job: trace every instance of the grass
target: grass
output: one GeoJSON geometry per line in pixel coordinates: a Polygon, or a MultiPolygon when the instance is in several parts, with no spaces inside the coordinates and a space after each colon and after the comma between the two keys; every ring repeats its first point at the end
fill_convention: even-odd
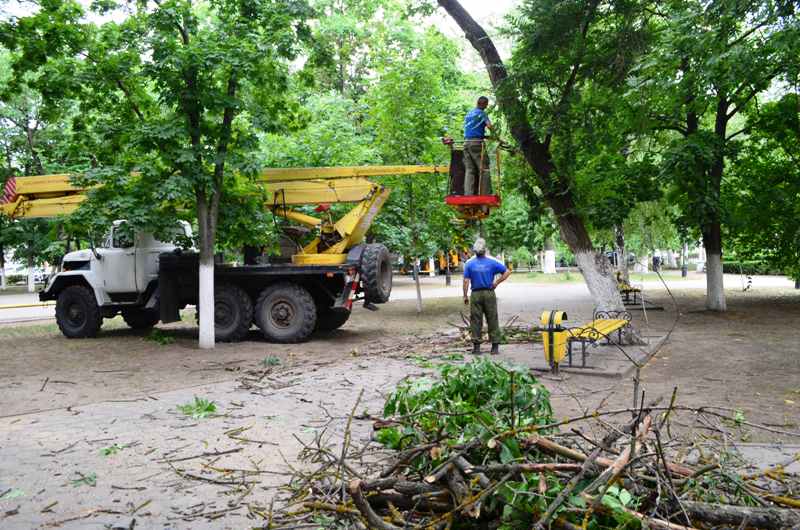
{"type": "Polygon", "coordinates": [[[529,283],[545,283],[549,284],[560,283],[578,283],[583,282],[583,278],[581,274],[576,272],[570,272],[566,271],[553,274],[546,274],[539,272],[518,273],[511,276],[511,280],[515,282],[519,281],[529,283]]]}
{"type": "Polygon", "coordinates": [[[175,337],[157,328],[153,328],[146,338],[146,339],[150,341],[155,342],[163,346],[173,344],[175,341],[175,337]]]}
{"type": "MultiPolygon", "coordinates": [[[[43,323],[35,322],[27,322],[11,323],[4,325],[0,323],[0,339],[27,338],[54,335],[61,336],[61,333],[55,321],[43,323]]],[[[112,319],[104,319],[101,331],[101,335],[103,330],[109,330],[127,328],[127,326],[121,317],[116,317],[112,319]]]]}
{"type": "Polygon", "coordinates": [[[214,414],[217,410],[216,405],[213,401],[201,398],[195,396],[194,401],[177,407],[179,411],[193,419],[201,419],[206,418],[214,414]]]}
{"type": "Polygon", "coordinates": [[[84,485],[95,487],[96,486],[97,476],[95,472],[84,474],[77,471],[79,478],[71,481],[71,483],[74,487],[78,487],[84,485]]]}
{"type": "MultiPolygon", "coordinates": [[[[553,274],[546,274],[539,272],[521,272],[513,274],[511,278],[511,282],[538,283],[550,284],[571,283],[583,283],[583,275],[579,272],[564,271],[553,274]]],[[[699,278],[696,274],[691,273],[686,278],[682,277],[680,270],[670,270],[661,272],[662,277],[670,282],[675,281],[680,281],[695,280],[699,278]]],[[[631,272],[629,275],[631,282],[658,281],[658,276],[655,272],[641,273],[637,273],[631,272]]]]}
{"type": "Polygon", "coordinates": [[[262,361],[263,366],[266,367],[270,367],[279,366],[281,363],[281,359],[273,355],[270,355],[265,357],[262,361]]]}
{"type": "Polygon", "coordinates": [[[101,449],[100,454],[104,456],[111,456],[116,454],[127,447],[124,445],[119,445],[115,443],[110,446],[101,449]]]}

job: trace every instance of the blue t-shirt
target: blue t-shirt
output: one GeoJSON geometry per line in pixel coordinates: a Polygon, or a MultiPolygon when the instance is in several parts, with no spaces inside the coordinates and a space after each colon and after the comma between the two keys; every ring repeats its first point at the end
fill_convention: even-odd
{"type": "Polygon", "coordinates": [[[505,273],[507,269],[505,265],[496,259],[484,256],[476,256],[469,259],[464,266],[464,278],[469,279],[471,283],[471,290],[486,289],[490,289],[493,284],[495,275],[505,273]]]}
{"type": "Polygon", "coordinates": [[[467,114],[464,119],[464,139],[483,139],[485,135],[485,131],[486,125],[489,121],[486,112],[476,107],[467,114]]]}

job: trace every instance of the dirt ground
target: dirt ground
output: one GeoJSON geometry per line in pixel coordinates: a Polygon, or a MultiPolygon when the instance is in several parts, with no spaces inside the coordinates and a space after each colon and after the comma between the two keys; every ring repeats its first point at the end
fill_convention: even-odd
{"type": "MultiPolygon", "coordinates": [[[[464,309],[457,285],[444,290],[441,278],[425,279],[425,312],[417,315],[408,278],[397,281],[397,298],[374,313],[358,308],[344,328],[301,345],[276,345],[263,342],[254,331],[251,340],[206,351],[197,349],[193,319],[159,329],[175,342],[164,345],[111,321],[95,340],[64,340],[51,322],[0,327],[0,528],[126,526],[135,518],[143,528],[237,528],[259,524],[260,512],[286,477],[287,462],[295,466],[301,440],[307,440],[324,427],[333,441],[343,430],[343,421],[363,390],[359,408],[377,414],[386,395],[400,379],[429,372],[422,358],[467,350],[454,337],[464,309]],[[209,463],[227,468],[257,470],[258,481],[245,496],[212,478],[209,463]],[[192,420],[175,409],[197,395],[216,401],[221,411],[211,419],[192,420]],[[115,444],[123,449],[104,456],[100,449],[115,444]],[[90,473],[97,475],[94,487],[80,479],[90,473]],[[264,359],[273,356],[281,363],[266,368],[264,359]],[[227,456],[195,456],[233,450],[227,456]]],[[[729,312],[716,314],[703,311],[703,291],[675,282],[673,291],[680,312],[664,290],[652,289],[647,296],[666,310],[633,313],[642,336],[654,341],[670,333],[667,341],[641,371],[641,386],[647,399],[668,399],[677,386],[679,403],[686,406],[718,406],[740,411],[747,419],[786,433],[800,431],[800,350],[797,340],[800,323],[800,290],[758,286],[746,292],[728,290],[729,312]]],[[[583,284],[540,284],[521,278],[505,283],[499,291],[501,322],[517,315],[519,322],[533,324],[543,309],[566,309],[573,326],[592,317],[591,301],[583,284]]],[[[567,417],[597,408],[630,407],[633,391],[632,380],[564,373],[558,378],[545,373],[540,379],[551,390],[556,416],[567,417]]],[[[799,441],[779,432],[757,431],[747,434],[747,442],[799,441]]],[[[359,421],[354,428],[358,439],[369,439],[370,421],[359,421]]],[[[531,344],[531,356],[541,356],[541,345],[531,344]]]]}

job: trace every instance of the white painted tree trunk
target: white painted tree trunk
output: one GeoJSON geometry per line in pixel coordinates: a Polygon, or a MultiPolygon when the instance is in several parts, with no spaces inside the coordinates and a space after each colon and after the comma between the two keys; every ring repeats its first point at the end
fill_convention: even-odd
{"type": "Polygon", "coordinates": [[[714,311],[718,311],[723,312],[727,310],[724,289],[722,258],[720,254],[708,252],[706,264],[707,294],[707,309],[714,311]]]}
{"type": "Polygon", "coordinates": [[[553,250],[545,250],[542,270],[546,274],[555,274],[556,270],[555,251],[553,250]]]}
{"type": "Polygon", "coordinates": [[[416,305],[417,313],[422,313],[423,310],[421,293],[420,280],[419,262],[418,258],[414,257],[413,260],[413,272],[415,281],[416,293],[416,305]]]}
{"type": "Polygon", "coordinates": [[[199,266],[199,291],[198,295],[199,319],[199,347],[202,349],[213,349],[215,344],[214,307],[214,259],[212,254],[210,258],[201,259],[199,266]]]}
{"type": "Polygon", "coordinates": [[[428,271],[429,277],[435,277],[436,273],[434,258],[430,256],[428,263],[428,271]]]}
{"type": "Polygon", "coordinates": [[[612,266],[605,256],[592,251],[580,251],[575,253],[576,261],[583,275],[593,299],[597,303],[596,311],[623,311],[624,307],[621,297],[618,291],[617,284],[613,276],[612,266]]]}
{"type": "Polygon", "coordinates": [[[27,288],[29,293],[34,293],[36,290],[35,286],[34,271],[34,266],[33,259],[29,257],[28,262],[28,269],[27,288]]]}
{"type": "Polygon", "coordinates": [[[6,290],[7,288],[7,280],[5,272],[4,267],[0,269],[0,290],[6,290]]]}

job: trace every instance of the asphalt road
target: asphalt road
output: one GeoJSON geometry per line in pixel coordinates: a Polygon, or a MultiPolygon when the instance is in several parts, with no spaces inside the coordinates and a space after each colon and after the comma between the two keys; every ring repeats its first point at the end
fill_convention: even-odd
{"type": "MultiPolygon", "coordinates": [[[[37,293],[17,293],[10,294],[0,293],[0,324],[51,319],[55,318],[54,306],[19,308],[5,308],[1,306],[12,305],[35,304],[39,303],[37,293]]],[[[438,298],[459,297],[461,293],[461,277],[453,275],[451,287],[445,287],[445,280],[443,276],[433,277],[425,276],[420,278],[423,288],[423,298],[438,298]]],[[[540,288],[552,292],[553,296],[588,294],[588,290],[583,282],[542,283],[540,288]]],[[[410,276],[401,276],[395,275],[392,300],[409,300],[417,297],[414,283],[410,276]]],[[[669,276],[665,278],[667,285],[673,288],[706,289],[705,275],[693,273],[685,280],[669,276]]],[[[785,277],[779,276],[753,276],[750,289],[769,287],[793,288],[793,282],[785,277]]],[[[509,298],[529,296],[528,290],[516,288],[521,283],[533,283],[529,280],[512,277],[512,281],[507,282],[498,288],[498,295],[509,298]]],[[[740,275],[725,275],[725,285],[727,289],[742,290],[745,281],[740,275]]],[[[645,291],[665,289],[663,285],[658,279],[645,281],[641,286],[645,291]]]]}

